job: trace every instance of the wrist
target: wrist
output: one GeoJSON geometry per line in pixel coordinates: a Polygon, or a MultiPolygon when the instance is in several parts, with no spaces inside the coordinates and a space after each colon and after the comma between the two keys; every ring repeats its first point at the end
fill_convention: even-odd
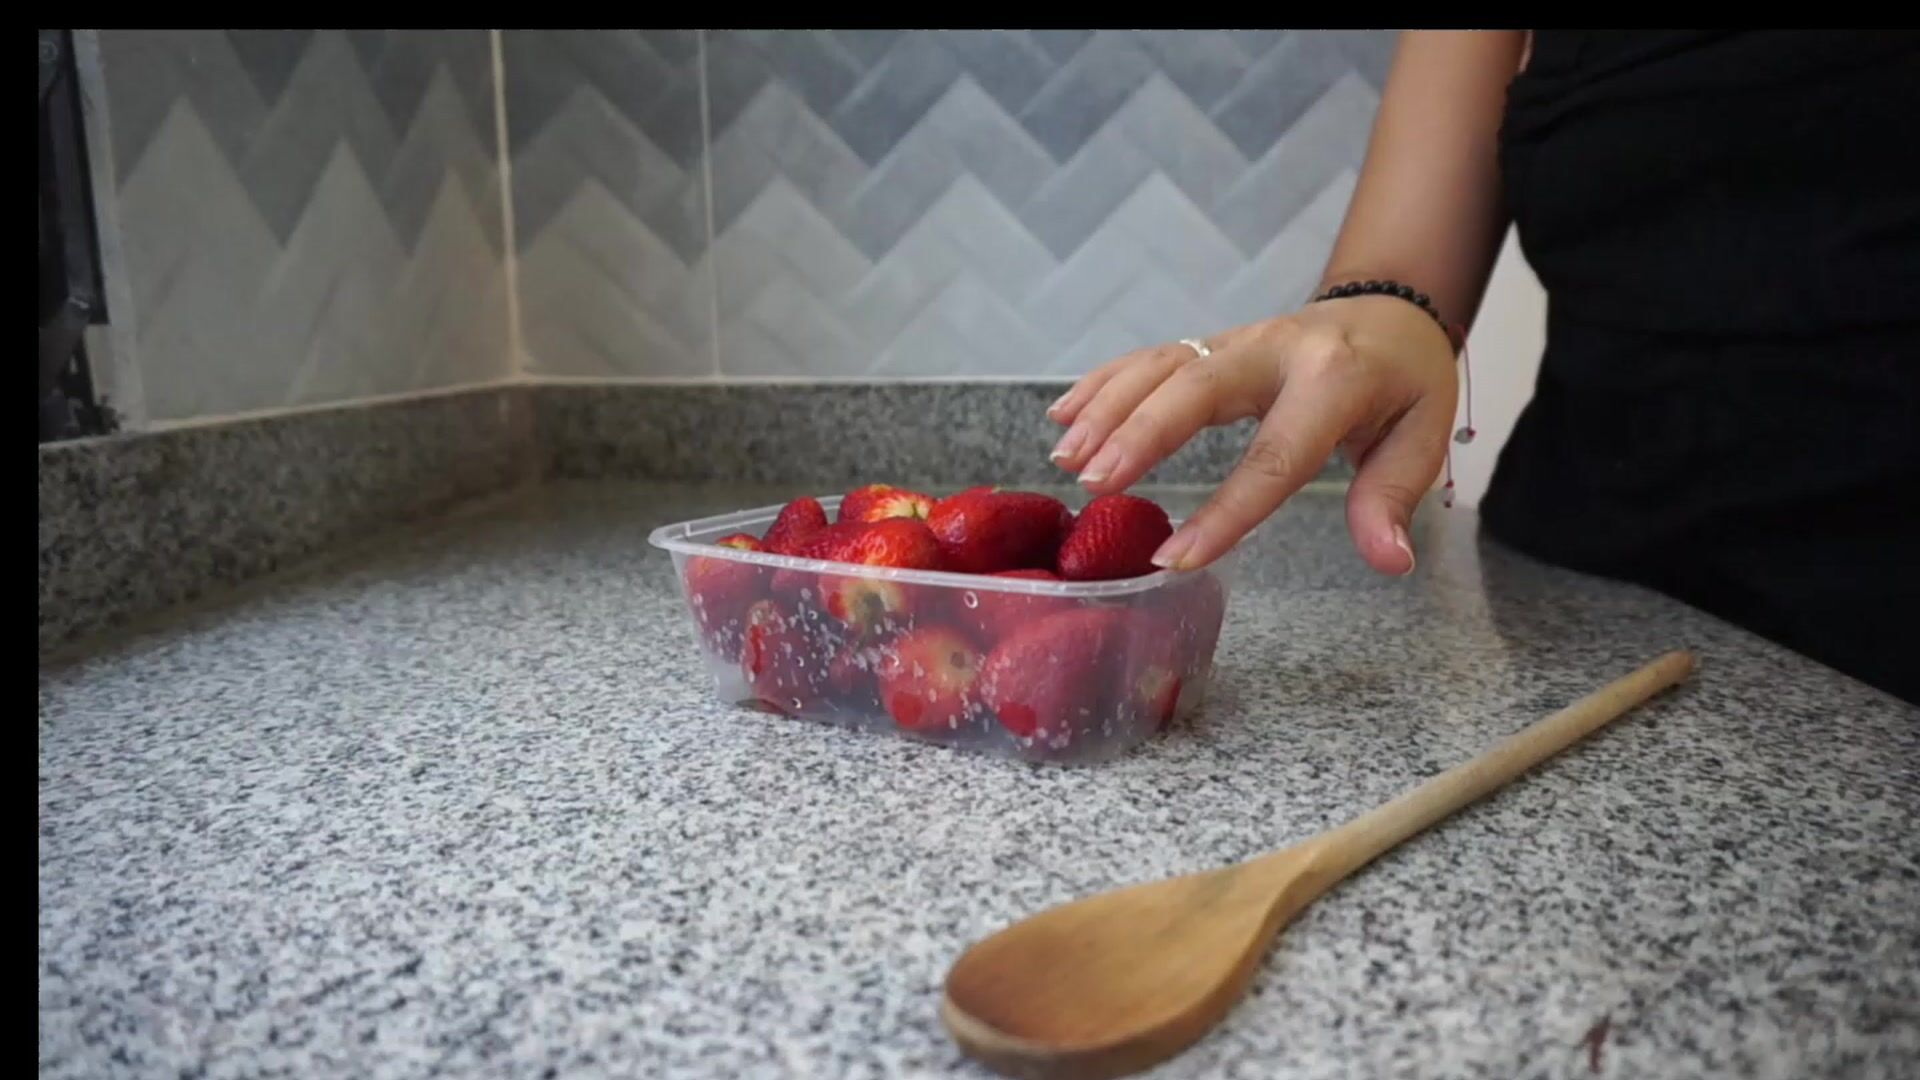
{"type": "Polygon", "coordinates": [[[1451,347],[1457,352],[1464,344],[1465,328],[1450,325],[1430,297],[1409,284],[1391,278],[1357,277],[1329,277],[1316,290],[1310,302],[1316,304],[1345,299],[1374,296],[1396,300],[1412,306],[1426,314],[1445,335],[1451,347]]]}

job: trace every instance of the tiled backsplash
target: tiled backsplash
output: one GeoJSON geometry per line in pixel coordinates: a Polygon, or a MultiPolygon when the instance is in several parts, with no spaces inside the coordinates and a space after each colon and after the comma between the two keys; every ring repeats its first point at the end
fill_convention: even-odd
{"type": "Polygon", "coordinates": [[[563,376],[1038,377],[1071,375],[1133,347],[1255,320],[1302,300],[1322,269],[1358,168],[1393,39],[1387,32],[764,31],[507,31],[504,58],[526,341],[532,373],[563,376]]]}
{"type": "MultiPolygon", "coordinates": [[[[1352,187],[1393,40],[1387,31],[523,31],[501,33],[526,372],[537,377],[1063,378],[1136,346],[1255,320],[1299,301],[1318,275],[1352,187]]],[[[513,374],[489,32],[484,31],[95,31],[111,177],[110,269],[126,286],[113,320],[130,353],[115,403],[136,425],[498,381],[513,374]]]]}
{"type": "Polygon", "coordinates": [[[118,245],[132,309],[111,312],[131,341],[138,388],[115,387],[144,400],[115,403],[138,418],[167,421],[489,382],[510,373],[491,43],[487,31],[98,30],[118,245]]]}

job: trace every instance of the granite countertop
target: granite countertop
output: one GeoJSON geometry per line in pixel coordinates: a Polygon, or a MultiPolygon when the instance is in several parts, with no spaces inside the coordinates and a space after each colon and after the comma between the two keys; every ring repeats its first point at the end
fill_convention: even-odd
{"type": "Polygon", "coordinates": [[[1339,491],[1310,489],[1271,522],[1246,553],[1209,706],[1195,724],[1111,764],[1081,769],[1026,765],[740,711],[716,704],[662,556],[642,543],[653,524],[779,499],[771,489],[562,484],[165,624],[39,674],[39,1070],[42,1077],[984,1077],[954,1051],[935,1018],[942,974],[962,947],[1008,921],[1087,892],[1238,860],[1338,823],[1674,645],[1700,650],[1699,675],[1542,771],[1392,854],[1323,899],[1286,932],[1246,1000],[1222,1027],[1156,1077],[1914,1076],[1920,1067],[1920,711],[1654,594],[1541,567],[1477,541],[1471,514],[1431,508],[1418,526],[1422,568],[1408,581],[1375,577],[1347,547],[1339,491]]]}

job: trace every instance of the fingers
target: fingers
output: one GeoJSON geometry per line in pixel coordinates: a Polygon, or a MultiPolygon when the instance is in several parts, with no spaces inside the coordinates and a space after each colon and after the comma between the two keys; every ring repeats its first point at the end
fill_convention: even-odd
{"type": "Polygon", "coordinates": [[[1123,491],[1206,427],[1229,423],[1258,413],[1261,404],[1272,401],[1278,388],[1279,364],[1246,355],[1245,348],[1217,350],[1208,358],[1180,365],[1134,409],[1092,453],[1078,479],[1095,495],[1123,491]]]}
{"type": "Polygon", "coordinates": [[[1242,460],[1202,508],[1171,537],[1154,556],[1155,564],[1179,570],[1203,566],[1222,555],[1318,473],[1339,442],[1377,408],[1375,387],[1343,340],[1322,338],[1298,344],[1287,360],[1288,371],[1279,397],[1259,427],[1242,460]]]}
{"type": "Polygon", "coordinates": [[[1411,573],[1416,563],[1409,530],[1413,513],[1439,473],[1445,455],[1449,427],[1453,417],[1452,402],[1429,397],[1416,404],[1363,455],[1347,495],[1347,516],[1350,533],[1357,550],[1368,564],[1382,573],[1401,575],[1411,573]]]}
{"type": "Polygon", "coordinates": [[[1049,418],[1060,424],[1069,425],[1075,420],[1080,410],[1120,370],[1142,354],[1145,350],[1127,354],[1097,368],[1082,377],[1048,407],[1046,413],[1049,418]]]}
{"type": "Polygon", "coordinates": [[[1050,456],[1060,467],[1079,473],[1116,427],[1175,370],[1196,355],[1191,348],[1178,344],[1146,350],[1121,359],[1095,392],[1082,403],[1076,395],[1071,425],[1050,456]]]}

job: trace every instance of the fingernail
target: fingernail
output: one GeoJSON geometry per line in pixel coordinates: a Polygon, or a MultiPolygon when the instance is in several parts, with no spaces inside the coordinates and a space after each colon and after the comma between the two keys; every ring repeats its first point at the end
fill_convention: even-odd
{"type": "Polygon", "coordinates": [[[1056,413],[1066,402],[1073,392],[1070,388],[1046,408],[1046,413],[1049,415],[1056,413]]]}
{"type": "Polygon", "coordinates": [[[1192,548],[1194,541],[1190,533],[1180,532],[1168,539],[1152,557],[1150,561],[1155,565],[1164,569],[1180,569],[1182,560],[1192,548]]]}
{"type": "Polygon", "coordinates": [[[1396,524],[1393,529],[1393,539],[1395,544],[1408,555],[1409,565],[1402,575],[1403,576],[1412,574],[1417,563],[1407,530],[1404,526],[1396,524]]]}
{"type": "Polygon", "coordinates": [[[1069,430],[1062,438],[1050,454],[1050,460],[1058,461],[1069,457],[1078,450],[1080,444],[1084,439],[1084,430],[1078,427],[1069,430]]]}
{"type": "Polygon", "coordinates": [[[1119,462],[1120,453],[1116,447],[1107,446],[1100,451],[1080,474],[1080,482],[1084,484],[1097,484],[1107,479],[1119,462]]]}

